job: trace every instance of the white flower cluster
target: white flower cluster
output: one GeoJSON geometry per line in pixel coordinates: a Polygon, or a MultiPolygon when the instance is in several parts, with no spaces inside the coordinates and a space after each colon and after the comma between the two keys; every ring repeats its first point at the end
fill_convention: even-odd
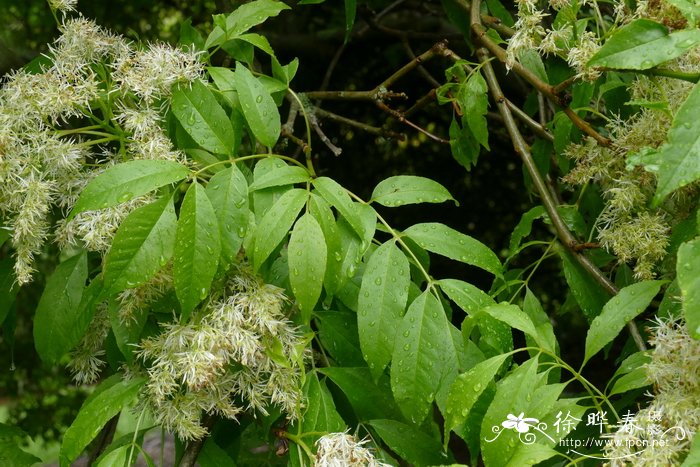
{"type": "MultiPolygon", "coordinates": [[[[517,20],[514,26],[515,32],[509,40],[506,55],[506,66],[510,68],[520,59],[521,55],[529,51],[535,51],[543,55],[557,54],[563,57],[576,72],[576,78],[594,81],[600,76],[600,71],[585,66],[589,59],[597,52],[600,47],[597,36],[589,31],[583,31],[575,34],[571,25],[567,24],[545,28],[543,24],[543,19],[550,15],[539,8],[538,2],[531,0],[517,0],[518,9],[517,20]]],[[[570,0],[549,0],[549,7],[556,11],[571,5],[570,0]]]]}
{"type": "Polygon", "coordinates": [[[317,453],[314,462],[314,467],[388,467],[389,465],[376,460],[371,451],[363,446],[368,440],[359,441],[353,436],[346,432],[344,433],[331,433],[319,438],[316,443],[317,453]]]}
{"type": "MultiPolygon", "coordinates": [[[[179,83],[189,83],[201,76],[203,69],[197,52],[174,48],[164,44],[150,44],[142,49],[81,16],[64,19],[60,35],[50,47],[47,64],[40,71],[18,70],[6,76],[0,94],[0,216],[1,226],[12,231],[12,243],[15,249],[15,272],[19,285],[31,281],[34,257],[41,249],[50,229],[50,216],[54,207],[66,212],[71,209],[83,187],[107,165],[130,159],[163,159],[184,161],[184,156],[174,149],[162,126],[162,118],[172,87],[179,83]]],[[[147,200],[141,199],[104,210],[84,213],[59,227],[58,238],[62,246],[81,243],[89,249],[106,252],[118,225],[127,214],[147,200]]],[[[76,1],[51,0],[51,8],[65,13],[75,8],[76,1]]]]}
{"type": "Polygon", "coordinates": [[[690,336],[684,323],[660,318],[655,325],[653,337],[650,341],[655,347],[652,353],[651,360],[647,367],[647,377],[654,384],[655,392],[651,404],[637,413],[616,432],[611,443],[606,444],[605,456],[611,459],[610,467],[620,467],[628,465],[632,462],[637,466],[662,466],[679,465],[689,449],[693,438],[700,428],[700,341],[690,336]]]}
{"type": "Polygon", "coordinates": [[[277,405],[292,419],[299,417],[302,402],[301,383],[305,344],[296,327],[284,317],[283,310],[286,300],[282,290],[271,285],[262,283],[242,267],[229,282],[222,298],[208,302],[201,319],[185,324],[164,324],[162,333],[141,342],[137,355],[147,364],[149,380],[145,389],[145,401],[159,422],[167,429],[175,432],[182,440],[202,438],[207,432],[199,422],[204,412],[234,419],[243,410],[265,414],[270,405],[277,405]]]}

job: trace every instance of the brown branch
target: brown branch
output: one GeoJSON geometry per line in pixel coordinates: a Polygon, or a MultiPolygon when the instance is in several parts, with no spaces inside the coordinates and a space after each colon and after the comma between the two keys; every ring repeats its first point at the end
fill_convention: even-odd
{"type": "Polygon", "coordinates": [[[307,98],[321,100],[357,100],[380,101],[398,98],[406,99],[408,97],[404,93],[389,91],[389,89],[394,83],[424,62],[431,59],[436,56],[441,56],[446,48],[446,42],[442,41],[437,43],[427,51],[416,57],[384,80],[371,90],[361,91],[312,91],[304,93],[307,98]]]}
{"type": "Polygon", "coordinates": [[[431,139],[442,144],[450,144],[449,140],[446,140],[440,137],[433,134],[427,130],[412,122],[405,118],[404,114],[387,106],[386,104],[380,101],[377,101],[376,104],[380,109],[386,112],[391,115],[400,122],[405,124],[410,127],[422,133],[431,139]]]}
{"type": "Polygon", "coordinates": [[[521,109],[514,104],[509,100],[505,98],[505,103],[514,115],[522,121],[529,127],[539,136],[553,143],[554,139],[551,133],[538,122],[533,119],[526,113],[521,109]]]}
{"type": "Polygon", "coordinates": [[[383,137],[397,139],[401,141],[405,140],[405,135],[387,130],[383,128],[369,125],[328,111],[320,108],[311,109],[317,116],[339,123],[357,128],[368,133],[383,137]]]}
{"type": "MultiPolygon", "coordinates": [[[[558,106],[562,108],[565,113],[574,124],[582,131],[593,138],[600,144],[608,147],[611,143],[609,139],[601,135],[587,122],[567,106],[567,104],[562,97],[555,92],[555,88],[541,80],[538,76],[517,62],[512,64],[511,69],[558,106]]],[[[476,21],[473,17],[475,16],[472,12],[472,21],[471,28],[475,41],[484,47],[495,57],[503,63],[506,63],[506,51],[493,41],[490,37],[486,35],[487,29],[480,23],[480,18],[477,14],[476,21]]]]}
{"type": "MultiPolygon", "coordinates": [[[[197,459],[209,435],[202,436],[202,438],[188,442],[182,457],[179,463],[179,467],[194,467],[197,459]]],[[[202,426],[206,428],[208,433],[214,425],[216,418],[211,415],[205,415],[202,420],[202,426]]]]}
{"type": "Polygon", "coordinates": [[[327,136],[323,131],[315,115],[312,112],[309,116],[310,124],[323,143],[327,146],[336,157],[341,155],[342,149],[336,146],[327,136]]]}
{"type": "MultiPolygon", "coordinates": [[[[482,47],[477,50],[477,57],[482,64],[486,82],[501,114],[510,137],[515,151],[520,157],[529,173],[560,241],[569,249],[582,267],[611,294],[615,295],[620,291],[588,257],[575,250],[580,242],[575,238],[566,225],[558,212],[558,205],[551,195],[547,186],[534,161],[527,145],[515,121],[489,59],[490,48],[482,47]]],[[[477,37],[484,28],[480,23],[481,19],[479,15],[481,0],[472,0],[471,9],[471,24],[473,32],[477,37]]],[[[639,350],[646,350],[646,346],[633,320],[626,324],[629,331],[639,350]]]]}
{"type": "Polygon", "coordinates": [[[497,31],[500,35],[510,37],[515,34],[515,30],[503,24],[500,18],[484,14],[482,14],[481,17],[482,22],[488,27],[497,31]]]}

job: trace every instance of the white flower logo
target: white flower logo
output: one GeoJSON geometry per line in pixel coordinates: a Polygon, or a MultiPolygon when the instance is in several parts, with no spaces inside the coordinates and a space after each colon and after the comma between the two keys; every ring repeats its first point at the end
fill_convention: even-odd
{"type": "Polygon", "coordinates": [[[517,417],[512,414],[507,414],[507,420],[502,422],[502,426],[507,429],[516,429],[520,433],[527,433],[533,424],[537,424],[540,420],[533,418],[524,418],[524,412],[521,412],[517,417]]]}

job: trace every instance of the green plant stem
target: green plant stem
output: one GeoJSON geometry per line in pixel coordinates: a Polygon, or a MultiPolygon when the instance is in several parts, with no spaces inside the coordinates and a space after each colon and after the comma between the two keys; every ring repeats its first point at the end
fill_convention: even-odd
{"type": "Polygon", "coordinates": [[[239,162],[243,162],[249,160],[271,157],[281,159],[294,164],[302,168],[307,169],[305,165],[297,160],[291,157],[278,154],[256,154],[252,155],[244,156],[237,158],[229,159],[216,162],[208,165],[200,169],[193,173],[193,177],[198,177],[201,173],[206,171],[213,167],[220,165],[229,164],[234,164],[239,162]]]}
{"type": "MultiPolygon", "coordinates": [[[[532,179],[535,186],[559,239],[573,254],[581,266],[612,295],[616,295],[619,290],[588,257],[574,249],[579,243],[567,227],[557,210],[558,204],[552,196],[544,179],[540,173],[525,141],[517,126],[492,66],[488,59],[489,49],[482,47],[477,50],[477,57],[482,64],[486,81],[503,119],[515,151],[519,155],[532,179]]],[[[479,27],[483,28],[480,23],[480,16],[474,12],[479,12],[481,0],[472,0],[471,13],[472,31],[478,36],[479,27]]],[[[646,346],[634,322],[631,321],[626,325],[639,350],[646,350],[646,346]]]]}
{"type": "MultiPolygon", "coordinates": [[[[408,254],[414,262],[414,264],[420,271],[430,286],[432,286],[432,278],[424,268],[413,252],[402,239],[400,234],[390,226],[388,222],[375,210],[378,219],[386,228],[395,240],[398,244],[399,243],[408,254]]],[[[351,197],[362,203],[368,204],[358,196],[348,190],[346,190],[351,197]]]]}
{"type": "Polygon", "coordinates": [[[308,458],[313,460],[314,456],[311,450],[305,442],[300,439],[304,436],[300,435],[295,435],[286,431],[282,431],[280,435],[287,439],[293,442],[298,446],[302,448],[302,449],[308,457],[308,458]]]}
{"type": "Polygon", "coordinates": [[[306,163],[307,169],[312,176],[315,176],[315,171],[312,163],[311,156],[311,150],[312,146],[311,141],[311,132],[310,119],[305,107],[303,103],[299,97],[295,92],[290,89],[287,90],[296,102],[303,114],[306,127],[307,139],[307,146],[304,151],[306,158],[306,163]]]}

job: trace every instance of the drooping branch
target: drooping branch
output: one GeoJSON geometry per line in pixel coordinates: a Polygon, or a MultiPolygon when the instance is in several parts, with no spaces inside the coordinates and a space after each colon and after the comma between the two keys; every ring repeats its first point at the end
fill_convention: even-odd
{"type": "MultiPolygon", "coordinates": [[[[592,261],[577,248],[580,243],[570,231],[558,212],[558,204],[552,196],[543,177],[537,167],[527,144],[519,130],[489,59],[490,48],[480,47],[476,52],[483,69],[485,79],[500,113],[510,137],[515,151],[521,159],[531,177],[558,237],[565,247],[569,249],[582,267],[613,296],[620,291],[592,261]]],[[[483,29],[479,13],[481,0],[472,0],[471,9],[471,22],[472,30],[477,37],[483,29]]],[[[646,350],[646,345],[633,320],[626,325],[639,350],[646,350]]]]}

